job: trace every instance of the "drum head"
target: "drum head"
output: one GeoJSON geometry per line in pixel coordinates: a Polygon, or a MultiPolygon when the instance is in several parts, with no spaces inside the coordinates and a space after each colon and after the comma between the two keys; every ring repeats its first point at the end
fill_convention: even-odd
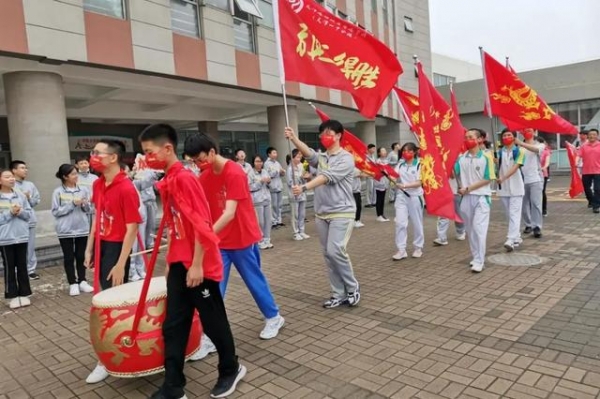
{"type": "MultiPolygon", "coordinates": [[[[104,290],[93,296],[92,305],[98,307],[117,306],[121,306],[133,304],[138,304],[144,280],[140,280],[104,290]]],[[[148,298],[155,298],[165,296],[167,291],[166,286],[166,279],[163,275],[159,277],[153,277],[151,280],[148,293],[148,298]]]]}

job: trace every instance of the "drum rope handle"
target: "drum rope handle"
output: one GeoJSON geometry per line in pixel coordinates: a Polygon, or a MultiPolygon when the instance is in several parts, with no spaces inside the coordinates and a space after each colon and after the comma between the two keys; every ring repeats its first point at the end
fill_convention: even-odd
{"type": "Polygon", "coordinates": [[[127,347],[131,347],[134,345],[138,332],[138,328],[146,306],[145,300],[146,301],[149,288],[161,243],[162,236],[166,223],[166,219],[164,216],[161,220],[155,240],[154,246],[150,260],[147,265],[146,276],[144,280],[142,289],[136,311],[132,329],[131,336],[124,336],[121,340],[122,344],[127,347]]]}

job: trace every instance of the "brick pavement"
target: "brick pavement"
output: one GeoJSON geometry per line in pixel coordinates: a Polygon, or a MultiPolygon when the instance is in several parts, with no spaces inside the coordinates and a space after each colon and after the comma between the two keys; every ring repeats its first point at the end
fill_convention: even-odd
{"type": "MultiPolygon", "coordinates": [[[[426,218],[426,246],[423,259],[393,262],[393,223],[375,223],[373,210],[365,210],[366,227],[355,231],[349,248],[362,288],[363,300],[358,308],[321,309],[320,304],[329,292],[313,222],[307,225],[311,240],[294,243],[288,230],[274,232],[275,249],[264,252],[263,265],[287,323],[278,338],[267,342],[257,339],[263,323],[253,301],[234,272],[226,302],[240,356],[250,372],[233,398],[592,398],[600,394],[600,282],[599,217],[586,210],[584,202],[564,199],[565,179],[553,179],[545,236],[540,241],[528,237],[519,252],[541,255],[544,263],[530,267],[511,267],[488,264],[483,274],[472,275],[468,268],[469,254],[466,242],[451,241],[448,247],[434,248],[430,244],[435,234],[435,218],[426,218]]],[[[89,296],[68,297],[61,267],[42,270],[42,280],[34,282],[33,306],[13,312],[3,307],[0,314],[0,398],[146,398],[161,382],[161,375],[132,380],[110,378],[104,383],[89,386],[83,381],[96,362],[88,340],[89,296]]],[[[216,378],[216,356],[186,366],[188,397],[206,397],[216,378]]],[[[494,200],[487,255],[501,253],[507,225],[500,203],[494,200]]],[[[389,218],[394,210],[386,204],[389,218]]]]}

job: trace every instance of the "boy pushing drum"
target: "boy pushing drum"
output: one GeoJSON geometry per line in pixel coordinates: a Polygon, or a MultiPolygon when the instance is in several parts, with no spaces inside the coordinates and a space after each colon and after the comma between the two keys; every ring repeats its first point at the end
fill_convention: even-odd
{"type": "Polygon", "coordinates": [[[158,184],[163,206],[163,213],[169,232],[169,241],[167,255],[167,307],[163,330],[165,362],[165,380],[161,388],[150,399],[175,399],[186,398],[184,388],[186,381],[183,371],[186,348],[194,313],[197,309],[205,332],[215,345],[219,358],[217,383],[211,391],[211,398],[222,398],[234,393],[239,382],[246,375],[246,368],[239,364],[232,335],[219,285],[223,277],[223,265],[218,245],[219,239],[213,231],[209,208],[204,192],[196,176],[179,162],[176,154],[177,142],[177,133],[170,125],[158,124],[147,127],[139,137],[149,168],[166,171],[165,178],[158,184]]]}

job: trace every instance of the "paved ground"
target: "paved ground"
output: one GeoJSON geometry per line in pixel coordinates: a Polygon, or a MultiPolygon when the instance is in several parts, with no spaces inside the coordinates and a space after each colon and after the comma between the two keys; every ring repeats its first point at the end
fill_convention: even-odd
{"type": "MultiPolygon", "coordinates": [[[[250,372],[233,397],[254,398],[500,398],[594,398],[600,394],[600,245],[600,217],[587,210],[583,202],[564,199],[566,179],[553,179],[551,201],[543,239],[527,238],[519,252],[542,256],[543,264],[530,267],[512,267],[489,264],[481,275],[472,275],[468,268],[469,254],[466,243],[452,240],[449,246],[435,249],[429,244],[435,235],[435,219],[426,219],[427,244],[423,259],[393,262],[393,223],[375,223],[372,210],[365,210],[366,227],[355,231],[349,248],[362,289],[363,299],[358,309],[323,310],[320,305],[329,291],[316,236],[305,242],[293,242],[288,230],[274,233],[275,249],[265,252],[263,265],[287,323],[278,338],[264,342],[257,338],[263,323],[258,310],[236,274],[226,301],[240,356],[250,372]]],[[[132,380],[111,378],[99,385],[88,385],[83,381],[96,362],[88,341],[88,312],[91,296],[68,297],[61,267],[42,270],[42,279],[34,284],[33,306],[13,312],[4,306],[0,318],[0,398],[146,398],[161,382],[161,376],[132,380]]],[[[188,397],[206,397],[216,378],[214,355],[206,361],[186,365],[188,397]]],[[[506,227],[500,203],[494,200],[487,255],[501,253],[506,227]]],[[[308,234],[315,235],[313,222],[308,224],[308,234]]],[[[393,217],[393,209],[387,206],[388,217],[393,217]]]]}

